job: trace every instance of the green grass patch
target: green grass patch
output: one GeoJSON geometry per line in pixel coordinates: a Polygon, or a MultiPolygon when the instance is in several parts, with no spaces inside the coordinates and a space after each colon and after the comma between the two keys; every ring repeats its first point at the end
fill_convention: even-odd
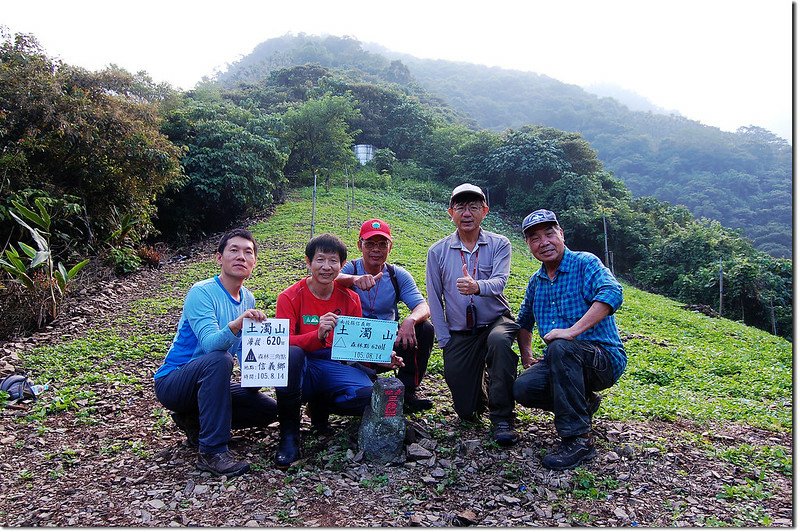
{"type": "Polygon", "coordinates": [[[20,355],[25,367],[33,369],[32,379],[38,383],[54,382],[47,394],[42,396],[33,406],[30,416],[35,419],[40,419],[47,415],[67,410],[79,411],[85,422],[92,423],[91,412],[96,396],[95,390],[103,387],[133,385],[140,383],[140,377],[130,370],[129,362],[144,360],[160,360],[169,346],[171,335],[158,334],[133,335],[124,337],[108,331],[90,331],[86,337],[61,344],[39,347],[20,355]]]}
{"type": "Polygon", "coordinates": [[[183,300],[175,297],[163,296],[165,297],[149,298],[140,299],[133,302],[130,307],[130,312],[135,315],[152,316],[165,315],[169,312],[176,309],[181,309],[183,305],[183,300]]]}
{"type": "MultiPolygon", "coordinates": [[[[619,383],[606,393],[601,415],[610,419],[688,419],[701,423],[720,420],[739,422],[772,430],[789,431],[792,425],[792,345],[783,339],[727,319],[713,319],[701,314],[683,310],[680,303],[624,285],[625,301],[616,318],[622,334],[630,338],[625,345],[629,360],[628,368],[619,383]]],[[[331,232],[342,238],[348,247],[348,260],[360,257],[356,244],[361,221],[378,216],[391,225],[395,242],[388,260],[409,270],[425,296],[425,265],[428,247],[455,230],[446,213],[446,204],[406,198],[391,190],[356,190],[348,215],[348,196],[343,188],[332,187],[330,191],[318,190],[314,233],[331,232]]],[[[260,245],[258,263],[253,277],[247,284],[256,294],[260,307],[273,316],[278,293],[305,275],[304,248],[310,237],[312,204],[310,187],[293,191],[288,202],[279,206],[270,218],[251,227],[260,245]]],[[[509,237],[513,249],[511,271],[505,292],[513,311],[518,311],[528,280],[540,265],[531,255],[518,230],[491,211],[483,226],[509,237]]],[[[434,347],[429,368],[429,373],[442,374],[441,350],[434,347]]],[[[534,334],[534,352],[541,351],[545,344],[534,334]]],[[[401,304],[401,314],[408,312],[401,304]]]]}
{"type": "MultiPolygon", "coordinates": [[[[726,421],[786,432],[792,429],[792,345],[786,340],[727,319],[716,319],[682,309],[680,303],[624,285],[625,302],[616,315],[629,359],[627,370],[617,385],[607,391],[599,414],[605,419],[685,419],[700,423],[726,421]]],[[[140,385],[144,372],[131,371],[130,361],[163,359],[173,333],[123,335],[115,331],[127,323],[137,332],[148,316],[161,315],[181,307],[183,294],[196,282],[219,272],[211,253],[207,260],[192,264],[165,279],[164,296],[134,302],[128,315],[121,315],[115,329],[90,331],[86,338],[39,348],[20,354],[34,381],[58,383],[33,407],[41,416],[51,411],[78,410],[86,422],[92,422],[91,409],[96,389],[109,386],[140,385]]],[[[425,261],[429,246],[454,231],[443,201],[430,201],[425,193],[411,199],[391,190],[356,190],[348,210],[348,192],[335,186],[329,192],[319,189],[314,233],[336,233],[348,245],[349,259],[357,258],[358,229],[363,220],[380,216],[391,225],[395,243],[388,260],[409,270],[425,296],[425,261]]],[[[291,190],[289,201],[279,206],[271,217],[250,227],[259,243],[258,263],[247,285],[256,295],[258,307],[274,317],[277,294],[306,275],[304,249],[311,233],[311,189],[291,190]]],[[[514,313],[518,312],[528,280],[539,266],[529,252],[517,228],[504,221],[497,213],[491,211],[483,225],[488,229],[508,236],[512,244],[511,272],[505,292],[514,313]]],[[[722,458],[735,463],[748,460],[782,472],[791,470],[791,457],[781,457],[774,448],[737,449],[722,458]]],[[[434,348],[428,373],[441,376],[443,365],[440,349],[434,348]]],[[[534,334],[534,352],[541,352],[545,344],[534,334]]],[[[401,317],[409,312],[401,304],[401,317]]]]}

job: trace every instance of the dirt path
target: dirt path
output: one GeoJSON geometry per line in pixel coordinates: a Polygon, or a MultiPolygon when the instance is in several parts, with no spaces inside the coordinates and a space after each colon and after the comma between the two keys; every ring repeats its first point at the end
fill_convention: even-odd
{"type": "MultiPolygon", "coordinates": [[[[95,389],[100,396],[89,419],[76,410],[48,416],[40,423],[24,421],[32,406],[0,410],[0,525],[5,526],[409,526],[609,526],[792,525],[792,478],[773,468],[734,463],[713,456],[713,449],[735,449],[744,446],[779,446],[791,454],[791,436],[734,425],[699,428],[687,423],[623,423],[604,420],[602,407],[595,428],[600,450],[598,458],[580,470],[558,473],[541,468],[539,457],[545,448],[555,445],[555,434],[548,416],[529,412],[521,424],[523,439],[511,450],[498,449],[488,438],[488,424],[467,427],[457,424],[442,378],[432,375],[423,386],[424,395],[439,398],[435,411],[411,418],[425,452],[399,466],[375,465],[358,460],[357,420],[333,417],[333,435],[316,437],[304,421],[304,462],[284,473],[271,467],[278,429],[236,431],[230,448],[253,464],[254,472],[235,479],[215,478],[194,469],[195,456],[153,397],[151,375],[161,362],[162,353],[144,362],[131,362],[119,369],[139,382],[95,389]]],[[[139,298],[157,296],[168,275],[211,256],[213,238],[186,252],[184,259],[76,295],[77,306],[43,332],[0,346],[0,367],[4,375],[13,369],[25,370],[18,353],[35,346],[56,344],[83,336],[88,328],[115,326],[115,318],[139,298]]],[[[171,336],[180,310],[173,309],[137,326],[171,336]]]]}

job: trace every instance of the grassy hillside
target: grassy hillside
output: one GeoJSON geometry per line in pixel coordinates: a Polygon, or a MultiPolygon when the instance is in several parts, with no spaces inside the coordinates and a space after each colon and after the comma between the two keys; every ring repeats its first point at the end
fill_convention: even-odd
{"type": "Polygon", "coordinates": [[[777,257],[790,258],[792,249],[791,172],[792,151],[790,143],[759,127],[747,126],[732,134],[676,115],[634,111],[612,98],[604,98],[541,74],[461,62],[418,58],[392,51],[376,44],[364,45],[351,37],[300,35],[270,39],[257,46],[252,53],[231,64],[227,71],[219,74],[216,80],[230,88],[241,82],[257,84],[275,70],[309,63],[322,65],[351,79],[396,84],[447,116],[497,132],[535,124],[581,134],[597,150],[599,159],[637,196],[651,196],[678,205],[685,205],[695,216],[718,220],[726,227],[740,229],[758,249],[777,257]]]}
{"type": "MultiPolygon", "coordinates": [[[[217,273],[210,242],[203,243],[198,255],[125,280],[123,300],[109,299],[107,287],[96,287],[82,312],[40,339],[3,345],[0,352],[19,351],[16,363],[37,383],[51,382],[51,388],[35,404],[7,405],[0,394],[1,417],[0,473],[9,485],[8,497],[0,498],[0,525],[5,526],[437,526],[622,526],[784,526],[792,524],[791,385],[791,345],[784,340],[728,320],[717,320],[681,309],[678,303],[625,286],[626,300],[618,315],[630,360],[627,373],[605,396],[594,424],[601,456],[583,468],[559,473],[543,469],[536,458],[555,443],[551,415],[517,407],[521,442],[509,451],[490,441],[487,423],[458,424],[443,380],[441,353],[437,348],[421,391],[437,401],[434,409],[407,418],[422,431],[419,442],[435,454],[430,460],[410,460],[396,468],[357,459],[358,418],[333,418],[334,434],[326,436],[303,430],[304,461],[284,472],[272,467],[278,428],[234,431],[231,448],[252,465],[252,473],[236,479],[213,478],[194,470],[195,451],[181,444],[183,438],[153,394],[152,377],[170,343],[186,292],[193,282],[217,273]]],[[[316,230],[338,233],[354,251],[360,221],[377,215],[392,224],[396,245],[390,259],[408,268],[423,286],[426,247],[452,230],[443,204],[404,198],[393,192],[356,191],[349,222],[345,190],[319,191],[316,230]]],[[[311,192],[299,189],[269,218],[252,226],[261,247],[254,278],[248,281],[262,307],[274,316],[276,294],[305,274],[302,250],[310,235],[311,192]]],[[[507,296],[518,309],[528,277],[536,267],[516,229],[489,214],[487,226],[510,237],[514,250],[507,296]]]]}
{"type": "MultiPolygon", "coordinates": [[[[601,411],[609,420],[652,419],[671,421],[681,418],[700,423],[731,421],[771,430],[790,431],[792,424],[792,346],[786,340],[727,319],[717,319],[683,309],[680,303],[624,285],[625,302],[616,317],[629,359],[628,368],[619,383],[608,392],[601,411]]],[[[194,282],[217,273],[217,264],[210,259],[183,270],[170,279],[172,294],[138,301],[133,305],[131,313],[116,320],[130,329],[122,338],[101,329],[89,331],[89,338],[37,349],[26,355],[28,366],[36,370],[39,381],[58,381],[67,384],[59,392],[59,409],[75,400],[75,392],[88,382],[120,380],[120,376],[102,371],[104,364],[113,366],[113,359],[141,358],[140,345],[149,345],[154,360],[163,356],[155,346],[167,345],[172,333],[142,330],[132,337],[130,327],[139,328],[149,317],[180,309],[184,293],[194,282]],[[110,352],[115,356],[98,364],[89,353],[110,352]],[[85,366],[95,368],[94,372],[77,371],[85,366]]],[[[359,257],[356,245],[360,223],[371,217],[383,217],[392,227],[396,243],[389,260],[410,270],[425,295],[424,276],[427,247],[453,230],[444,204],[408,199],[390,191],[356,190],[348,221],[347,192],[335,187],[329,192],[319,189],[315,233],[331,232],[341,237],[348,246],[349,259],[359,257]]],[[[285,288],[306,274],[303,251],[311,233],[311,189],[300,189],[268,219],[251,227],[260,245],[258,265],[248,285],[256,295],[258,306],[274,316],[277,295],[285,288]]],[[[490,212],[484,226],[509,237],[513,245],[512,270],[505,292],[515,313],[519,308],[529,277],[540,265],[530,254],[518,230],[490,212]]],[[[441,375],[441,350],[435,348],[429,372],[441,375]]],[[[545,345],[534,335],[539,350],[545,345]]]]}
{"type": "MultiPolygon", "coordinates": [[[[792,364],[791,344],[782,339],[726,319],[716,319],[682,309],[680,303],[625,286],[625,302],[617,317],[629,358],[628,370],[604,404],[604,415],[614,419],[655,418],[667,420],[685,418],[700,422],[715,420],[730,420],[774,430],[789,430],[791,426],[792,364]]],[[[348,244],[349,258],[359,257],[356,245],[360,221],[373,217],[382,217],[391,225],[396,242],[389,260],[409,269],[424,293],[425,258],[428,246],[454,229],[447,216],[444,205],[406,199],[392,192],[356,190],[348,228],[346,192],[335,187],[329,192],[319,190],[315,234],[332,231],[348,244]]],[[[276,297],[281,290],[305,274],[303,251],[310,234],[311,212],[311,192],[304,188],[289,202],[280,206],[272,217],[252,228],[263,246],[259,254],[259,264],[249,285],[270,315],[274,314],[276,297]]],[[[529,277],[540,264],[532,257],[518,231],[490,213],[486,223],[488,227],[509,237],[513,248],[512,269],[506,292],[514,311],[519,308],[529,277]]],[[[441,368],[441,352],[437,348],[433,368],[441,368]]]]}

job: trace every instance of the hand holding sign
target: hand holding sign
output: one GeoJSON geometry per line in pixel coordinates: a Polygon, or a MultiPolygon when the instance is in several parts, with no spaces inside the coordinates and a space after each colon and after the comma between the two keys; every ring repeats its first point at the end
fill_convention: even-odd
{"type": "MultiPolygon", "coordinates": [[[[337,321],[334,333],[331,360],[385,363],[393,362],[392,358],[394,341],[397,333],[397,322],[390,320],[381,320],[344,316],[340,316],[337,321]]],[[[402,358],[398,363],[402,366],[402,358]]]]}
{"type": "Polygon", "coordinates": [[[332,332],[336,325],[338,316],[334,312],[329,312],[320,317],[319,321],[319,325],[317,333],[320,341],[324,341],[328,334],[332,332]]]}
{"type": "Polygon", "coordinates": [[[248,318],[244,318],[242,325],[241,387],[286,386],[288,381],[289,319],[265,319],[258,321],[248,318]]]}

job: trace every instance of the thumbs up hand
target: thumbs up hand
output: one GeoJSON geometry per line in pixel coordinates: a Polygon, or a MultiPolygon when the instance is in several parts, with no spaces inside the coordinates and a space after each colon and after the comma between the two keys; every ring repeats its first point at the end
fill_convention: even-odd
{"type": "Polygon", "coordinates": [[[367,273],[356,278],[352,284],[362,290],[367,291],[374,287],[377,283],[383,276],[383,270],[374,276],[367,273]]]}
{"type": "Polygon", "coordinates": [[[479,287],[477,281],[474,280],[469,273],[466,264],[462,265],[462,272],[463,276],[457,279],[456,283],[459,293],[466,295],[479,294],[479,287]]]}

